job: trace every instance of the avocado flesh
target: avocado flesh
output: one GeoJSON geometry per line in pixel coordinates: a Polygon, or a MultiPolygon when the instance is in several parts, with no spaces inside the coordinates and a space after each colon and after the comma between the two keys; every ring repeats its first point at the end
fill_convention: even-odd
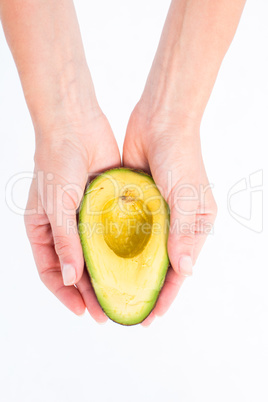
{"type": "Polygon", "coordinates": [[[164,281],[169,263],[167,252],[167,242],[169,219],[168,208],[151,177],[145,174],[122,168],[109,170],[102,174],[90,183],[85,193],[82,203],[79,216],[79,230],[84,256],[93,287],[100,305],[108,317],[114,321],[126,325],[132,325],[140,323],[149,315],[155,304],[164,281]]]}

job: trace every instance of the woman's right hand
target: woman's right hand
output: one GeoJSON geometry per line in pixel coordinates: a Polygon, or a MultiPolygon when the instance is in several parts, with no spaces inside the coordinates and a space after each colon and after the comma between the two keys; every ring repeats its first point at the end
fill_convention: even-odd
{"type": "Polygon", "coordinates": [[[67,307],[77,315],[83,314],[86,307],[94,319],[100,323],[107,320],[97,301],[87,273],[84,269],[84,262],[82,250],[77,228],[76,213],[82,198],[89,176],[112,167],[121,166],[120,153],[110,126],[106,118],[98,107],[78,116],[74,120],[66,118],[64,125],[46,130],[36,129],[35,177],[32,182],[25,214],[25,223],[37,268],[42,281],[53,294],[67,307]]]}

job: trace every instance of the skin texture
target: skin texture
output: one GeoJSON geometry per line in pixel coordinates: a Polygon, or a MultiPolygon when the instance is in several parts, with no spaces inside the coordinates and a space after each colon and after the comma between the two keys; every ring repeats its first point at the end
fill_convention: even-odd
{"type": "MultiPolygon", "coordinates": [[[[0,14],[6,37],[16,63],[36,134],[35,173],[43,172],[45,181],[33,180],[26,212],[25,221],[38,271],[43,282],[65,305],[78,315],[83,313],[86,307],[97,322],[104,322],[106,318],[97,302],[84,269],[82,251],[77,232],[68,233],[68,226],[75,228],[76,210],[80,202],[90,172],[99,172],[121,164],[119,151],[109,124],[98,104],[86,60],[72,0],[0,0],[0,14]],[[64,286],[61,269],[65,278],[64,286]]],[[[150,171],[162,194],[170,206],[171,214],[171,230],[168,243],[168,251],[172,267],[169,271],[155,309],[142,325],[149,325],[156,315],[164,314],[174,299],[186,275],[189,275],[216,215],[216,206],[208,182],[202,158],[199,133],[201,120],[223,58],[234,35],[246,0],[173,0],[167,18],[156,55],[141,98],[130,117],[125,140],[123,158],[125,166],[150,171]]]]}
{"type": "Polygon", "coordinates": [[[149,325],[156,315],[161,316],[166,312],[176,296],[185,278],[192,273],[192,267],[195,263],[207,236],[215,220],[217,209],[207,177],[202,157],[200,139],[200,123],[223,58],[232,40],[246,1],[210,0],[174,0],[171,4],[153,64],[146,83],[144,91],[129,120],[124,144],[123,159],[124,165],[150,171],[163,196],[169,204],[171,224],[168,242],[168,252],[171,265],[157,303],[153,311],[142,325],[149,325]]]}
{"type": "Polygon", "coordinates": [[[32,118],[36,136],[35,173],[43,176],[43,181],[34,179],[31,186],[25,217],[26,228],[39,274],[42,281],[70,310],[79,315],[83,314],[86,307],[96,322],[103,322],[107,320],[97,301],[84,267],[83,255],[79,237],[76,228],[76,210],[80,203],[89,175],[117,166],[122,165],[118,148],[110,126],[98,104],[90,74],[86,62],[77,21],[72,1],[66,0],[53,1],[27,0],[22,1],[12,0],[5,1],[1,0],[0,5],[1,18],[7,39],[17,65],[25,96],[32,118]],[[67,276],[65,268],[65,287],[61,271],[63,267],[67,268],[67,276]]]}
{"type": "Polygon", "coordinates": [[[79,206],[88,178],[88,172],[98,172],[120,164],[120,158],[115,140],[105,116],[101,115],[88,122],[83,121],[80,127],[70,128],[71,138],[67,140],[65,128],[63,135],[58,133],[59,144],[51,146],[49,142],[39,142],[40,150],[37,148],[35,170],[37,172],[44,172],[45,183],[39,187],[37,180],[33,179],[26,210],[31,211],[38,206],[38,213],[24,216],[27,231],[40,277],[46,286],[71,310],[78,315],[84,314],[85,306],[96,321],[101,323],[107,320],[97,301],[88,276],[84,268],[84,260],[76,223],[76,211],[79,206]],[[64,286],[61,269],[64,264],[74,267],[76,276],[68,286],[64,286]],[[55,190],[52,195],[46,189],[52,185],[55,190]],[[107,154],[113,150],[110,158],[103,159],[103,154],[107,154]],[[76,135],[76,141],[72,138],[74,131],[76,135]],[[87,133],[92,133],[92,138],[88,137],[87,133]],[[54,175],[51,181],[49,175],[54,175]]]}

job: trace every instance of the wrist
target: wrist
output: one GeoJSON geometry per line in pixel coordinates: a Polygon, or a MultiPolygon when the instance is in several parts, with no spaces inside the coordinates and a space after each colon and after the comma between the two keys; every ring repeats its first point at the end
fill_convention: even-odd
{"type": "Polygon", "coordinates": [[[148,133],[156,131],[165,131],[177,133],[184,133],[185,135],[194,136],[199,135],[201,119],[202,118],[192,112],[190,114],[183,106],[175,104],[166,97],[162,96],[153,95],[153,92],[147,93],[145,90],[142,96],[135,108],[133,113],[137,119],[141,121],[143,126],[145,125],[148,133]]]}
{"type": "Polygon", "coordinates": [[[29,76],[25,74],[21,76],[22,84],[26,101],[30,112],[34,127],[36,132],[48,131],[66,126],[72,122],[81,121],[82,116],[87,116],[89,119],[96,114],[100,114],[100,109],[97,100],[91,76],[86,63],[79,64],[75,61],[68,62],[57,66],[51,66],[51,71],[41,71],[37,74],[33,74],[29,76]]]}
{"type": "Polygon", "coordinates": [[[38,149],[42,148],[44,144],[50,144],[49,147],[61,147],[61,145],[67,142],[72,142],[87,148],[95,146],[96,136],[96,127],[101,126],[106,118],[99,106],[94,107],[91,105],[84,105],[84,107],[79,109],[78,106],[74,113],[73,109],[69,106],[56,112],[52,118],[45,113],[38,121],[37,123],[33,121],[35,133],[36,147],[38,149]]]}
{"type": "Polygon", "coordinates": [[[173,67],[172,62],[163,70],[161,66],[153,66],[148,78],[141,98],[141,102],[146,105],[150,115],[168,115],[175,121],[182,122],[187,125],[200,126],[202,118],[207,102],[207,96],[202,91],[202,85],[196,82],[186,83],[187,79],[179,70],[179,67],[173,67]]]}

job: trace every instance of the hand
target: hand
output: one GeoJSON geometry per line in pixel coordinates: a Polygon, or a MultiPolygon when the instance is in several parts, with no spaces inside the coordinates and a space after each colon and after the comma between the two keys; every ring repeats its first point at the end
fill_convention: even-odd
{"type": "Polygon", "coordinates": [[[30,190],[25,216],[25,224],[39,274],[42,281],[58,298],[66,306],[77,315],[83,314],[86,307],[97,323],[105,322],[107,318],[98,304],[87,273],[84,269],[84,261],[79,237],[77,231],[76,211],[79,206],[89,175],[113,167],[121,165],[120,154],[110,126],[104,115],[98,110],[89,111],[85,118],[85,112],[74,121],[65,119],[66,123],[62,127],[50,128],[48,133],[38,129],[36,134],[35,175],[30,190]]]}
{"type": "Polygon", "coordinates": [[[207,236],[211,229],[216,216],[216,206],[206,174],[202,158],[198,125],[186,118],[181,118],[160,109],[151,117],[150,110],[146,102],[140,101],[134,110],[129,121],[124,145],[123,162],[125,166],[143,170],[151,173],[160,191],[170,207],[170,231],[168,241],[168,253],[171,265],[155,308],[148,318],[142,324],[146,326],[150,324],[156,315],[161,316],[166,312],[176,296],[186,276],[192,275],[192,266],[194,265],[207,236]]]}
{"type": "Polygon", "coordinates": [[[126,166],[150,171],[160,191],[170,206],[170,229],[168,241],[168,252],[171,265],[157,303],[151,315],[142,324],[148,326],[155,316],[164,314],[174,299],[186,275],[191,274],[193,266],[216,217],[216,206],[206,174],[202,158],[199,134],[200,123],[223,58],[231,42],[246,0],[233,2],[219,1],[215,9],[213,0],[206,2],[179,0],[172,0],[157,50],[145,86],[141,99],[132,114],[128,126],[124,146],[123,161],[126,166]]]}

